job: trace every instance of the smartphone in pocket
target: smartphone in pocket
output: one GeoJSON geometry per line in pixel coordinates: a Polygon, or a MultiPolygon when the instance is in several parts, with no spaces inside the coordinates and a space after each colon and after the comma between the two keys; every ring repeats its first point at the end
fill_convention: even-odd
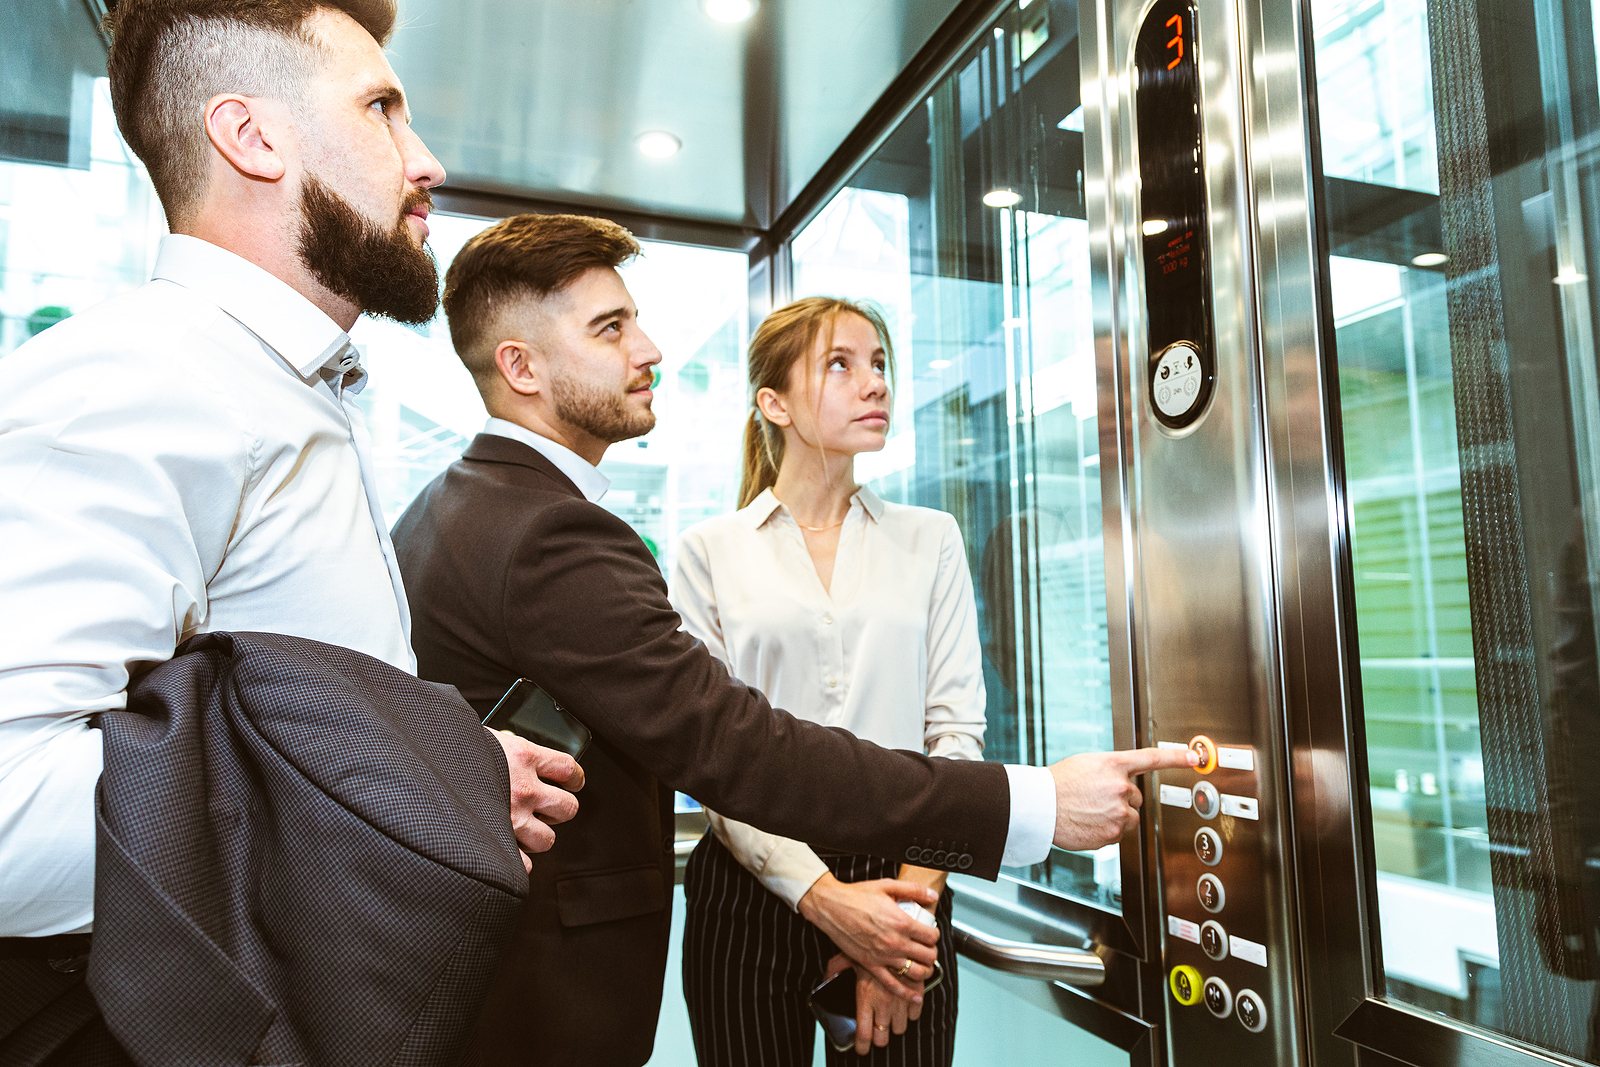
{"type": "Polygon", "coordinates": [[[483,720],[483,725],[495,730],[508,730],[535,744],[567,753],[579,762],[593,737],[589,729],[531,680],[523,678],[517,680],[483,720]]]}

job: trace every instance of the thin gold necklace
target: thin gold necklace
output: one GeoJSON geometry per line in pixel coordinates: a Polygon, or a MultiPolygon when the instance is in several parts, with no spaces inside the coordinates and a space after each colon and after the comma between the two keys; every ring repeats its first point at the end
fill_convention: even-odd
{"type": "Polygon", "coordinates": [[[824,526],[808,526],[804,524],[799,524],[796,520],[796,525],[805,530],[813,532],[824,532],[828,530],[842,525],[844,520],[843,519],[835,523],[824,526]]]}

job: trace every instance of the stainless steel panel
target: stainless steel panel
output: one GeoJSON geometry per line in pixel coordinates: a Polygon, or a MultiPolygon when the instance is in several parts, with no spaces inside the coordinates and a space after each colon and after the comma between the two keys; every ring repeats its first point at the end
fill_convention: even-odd
{"type": "MultiPolygon", "coordinates": [[[[1131,55],[1146,9],[1134,4],[1103,4],[1100,52],[1106,72],[1097,149],[1106,153],[1110,183],[1090,198],[1105,278],[1097,306],[1103,380],[1109,377],[1117,405],[1102,422],[1102,455],[1120,452],[1128,485],[1121,496],[1134,705],[1141,710],[1140,741],[1186,741],[1197,733],[1252,750],[1255,769],[1208,776],[1258,801],[1259,820],[1222,815],[1213,820],[1227,846],[1222,864],[1208,868],[1193,852],[1200,816],[1150,800],[1156,832],[1163,971],[1182,962],[1262,996],[1269,1022],[1262,1034],[1163,994],[1172,1062],[1212,1062],[1221,1054],[1242,1063],[1285,1064],[1303,1061],[1294,978],[1294,926],[1288,891],[1288,806],[1285,791],[1270,507],[1257,359],[1254,253],[1241,61],[1239,11],[1228,0],[1200,0],[1198,34],[1217,362],[1215,395],[1205,416],[1184,431],[1170,432],[1153,417],[1147,398],[1140,194],[1131,55]],[[1216,917],[1234,935],[1264,946],[1266,968],[1233,955],[1213,962],[1195,945],[1165,933],[1169,915],[1196,925],[1214,918],[1198,901],[1196,883],[1202,871],[1216,871],[1227,885],[1227,904],[1216,917]]],[[[1163,775],[1162,784],[1188,788],[1200,778],[1192,771],[1163,775]]]]}

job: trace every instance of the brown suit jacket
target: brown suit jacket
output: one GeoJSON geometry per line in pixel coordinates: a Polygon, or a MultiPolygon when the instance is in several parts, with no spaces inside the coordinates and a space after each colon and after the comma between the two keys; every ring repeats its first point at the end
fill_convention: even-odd
{"type": "Polygon", "coordinates": [[[1001,765],[891,751],[771,708],[760,693],[733,679],[702,643],[683,632],[654,558],[629,525],[590,501],[542,455],[518,441],[480,434],[459,460],[423,491],[395,526],[394,538],[413,618],[413,641],[422,677],[455,685],[473,707],[485,713],[518,676],[534,680],[593,731],[578,817],[557,828],[555,848],[535,857],[528,900],[478,1027],[469,1061],[483,1064],[643,1065],[653,1045],[670,925],[673,820],[671,788],[681,789],[726,816],[817,845],[996,877],[1009,823],[1009,787],[1001,765]]]}

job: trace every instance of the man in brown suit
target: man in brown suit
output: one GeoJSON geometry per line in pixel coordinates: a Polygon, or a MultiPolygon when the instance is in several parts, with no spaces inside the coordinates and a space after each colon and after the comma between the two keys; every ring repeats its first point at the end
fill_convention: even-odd
{"type": "MultiPolygon", "coordinates": [[[[492,419],[460,459],[421,493],[395,527],[394,538],[413,615],[413,640],[422,677],[456,685],[471,705],[485,711],[519,676],[534,680],[593,731],[580,812],[549,852],[534,858],[528,903],[478,1025],[468,1062],[501,1065],[551,1063],[637,1067],[651,1055],[670,926],[674,787],[689,793],[730,818],[840,851],[871,853],[994,879],[1001,865],[1042,861],[1051,845],[1082,850],[1112,842],[1137,823],[1140,794],[1133,775],[1186,762],[1186,754],[1146,750],[1076,756],[1047,769],[939,759],[888,750],[772,709],[761,694],[732,679],[702,644],[683,632],[654,559],[631,527],[596,504],[607,483],[596,468],[608,444],[648,432],[656,350],[637,325],[635,307],[615,268],[639,252],[630,234],[610,222],[573,216],[522,216],[504,220],[470,240],[449,269],[444,300],[454,345],[483,394],[492,419]]],[[[898,909],[898,900],[935,901],[932,892],[911,883],[884,880],[850,887],[872,901],[872,922],[854,925],[819,916],[818,926],[887,986],[930,976],[936,935],[898,909]]]]}

